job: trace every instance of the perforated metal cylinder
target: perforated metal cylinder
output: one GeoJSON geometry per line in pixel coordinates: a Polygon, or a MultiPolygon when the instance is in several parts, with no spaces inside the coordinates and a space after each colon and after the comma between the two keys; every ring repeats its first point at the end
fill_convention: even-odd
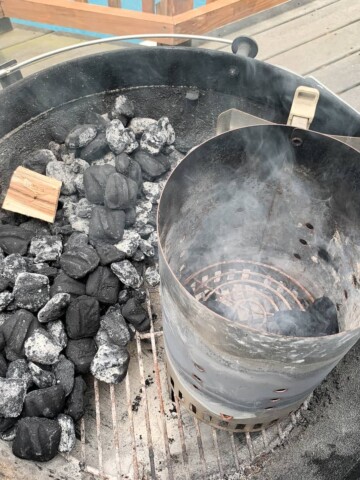
{"type": "Polygon", "coordinates": [[[353,175],[360,174],[359,154],[343,144],[322,135],[280,126],[257,126],[225,133],[192,150],[172,173],[164,189],[159,205],[158,228],[160,247],[160,267],[165,346],[168,364],[169,382],[173,395],[182,399],[190,410],[203,420],[219,427],[235,430],[256,430],[294,411],[335,366],[360,336],[358,285],[356,279],[360,273],[357,263],[359,249],[356,242],[351,242],[360,223],[360,191],[353,175]],[[338,334],[314,337],[291,337],[267,333],[264,325],[276,311],[303,310],[317,298],[328,295],[337,306],[340,329],[338,334]],[[216,293],[234,316],[220,315],[203,304],[216,293]]]}

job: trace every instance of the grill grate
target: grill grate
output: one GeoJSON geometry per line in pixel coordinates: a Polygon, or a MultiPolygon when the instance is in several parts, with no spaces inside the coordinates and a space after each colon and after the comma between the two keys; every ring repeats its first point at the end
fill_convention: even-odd
{"type": "MultiPolygon", "coordinates": [[[[169,399],[165,368],[163,338],[159,319],[155,329],[152,322],[150,333],[137,333],[135,340],[130,347],[131,358],[128,375],[121,385],[107,385],[99,382],[95,379],[90,383],[91,401],[86,414],[80,423],[80,439],[71,455],[63,456],[70,462],[79,463],[80,469],[100,479],[169,480],[185,479],[190,480],[205,479],[240,478],[243,473],[257,468],[255,464],[257,459],[284,442],[301,417],[301,411],[307,408],[307,402],[295,413],[273,426],[256,433],[248,432],[239,434],[216,429],[200,421],[182,405],[182,400],[175,396],[175,405],[169,399]]],[[[147,293],[147,303],[149,311],[160,316],[159,293],[154,289],[147,293]]]]}

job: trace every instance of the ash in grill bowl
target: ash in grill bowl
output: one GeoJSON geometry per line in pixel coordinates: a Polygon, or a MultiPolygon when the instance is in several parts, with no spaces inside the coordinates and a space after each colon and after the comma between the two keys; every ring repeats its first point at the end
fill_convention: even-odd
{"type": "Polygon", "coordinates": [[[83,377],[91,372],[96,378],[107,383],[120,383],[125,378],[129,362],[128,344],[136,331],[145,332],[151,325],[144,305],[143,287],[159,284],[156,226],[155,222],[157,205],[165,175],[183,156],[173,146],[176,136],[167,117],[156,119],[137,117],[138,107],[124,96],[120,94],[110,112],[88,112],[83,123],[54,137],[48,148],[26,153],[23,166],[62,181],[61,195],[54,225],[1,210],[0,219],[0,387],[0,416],[1,438],[13,440],[13,453],[20,458],[37,461],[48,461],[59,452],[68,452],[74,447],[75,423],[85,414],[86,390],[83,377]]]}

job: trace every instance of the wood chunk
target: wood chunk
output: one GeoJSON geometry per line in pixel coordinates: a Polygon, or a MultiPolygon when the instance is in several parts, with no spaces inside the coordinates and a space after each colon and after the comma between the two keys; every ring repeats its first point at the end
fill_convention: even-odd
{"type": "Polygon", "coordinates": [[[62,183],[55,179],[38,173],[23,167],[18,167],[12,176],[9,187],[2,208],[11,211],[53,223],[57,209],[59,195],[62,183]]]}

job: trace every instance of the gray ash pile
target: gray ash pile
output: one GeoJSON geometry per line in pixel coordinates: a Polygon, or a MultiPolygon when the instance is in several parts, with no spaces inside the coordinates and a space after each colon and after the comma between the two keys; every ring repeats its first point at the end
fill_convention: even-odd
{"type": "Polygon", "coordinates": [[[13,453],[20,458],[47,462],[59,452],[68,452],[74,447],[76,422],[84,415],[86,404],[86,384],[82,376],[91,372],[98,380],[110,383],[119,383],[125,378],[130,358],[127,346],[137,332],[149,330],[150,322],[145,306],[146,286],[155,286],[159,283],[156,224],[157,203],[167,174],[184,157],[174,148],[175,134],[168,118],[153,119],[139,117],[141,105],[137,106],[125,96],[120,95],[109,113],[89,112],[79,125],[69,132],[61,128],[52,132],[53,139],[47,148],[24,154],[23,166],[63,182],[54,225],[1,210],[0,218],[0,438],[13,442],[13,453]]]}

